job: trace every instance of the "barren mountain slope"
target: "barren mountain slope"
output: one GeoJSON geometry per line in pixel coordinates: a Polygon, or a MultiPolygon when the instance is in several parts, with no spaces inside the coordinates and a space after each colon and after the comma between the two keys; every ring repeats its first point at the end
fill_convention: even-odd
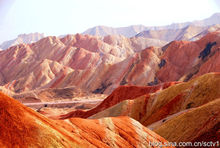
{"type": "Polygon", "coordinates": [[[174,41],[172,42],[164,48],[163,47],[164,53],[160,58],[161,60],[160,65],[160,69],[157,73],[157,79],[162,82],[167,81],[176,81],[178,80],[187,81],[193,77],[210,72],[220,72],[220,68],[219,66],[220,64],[218,59],[220,50],[220,32],[216,31],[208,34],[199,40],[197,41],[192,42],[186,41],[174,41]]]}
{"type": "Polygon", "coordinates": [[[77,34],[78,35],[69,35],[61,39],[54,37],[48,37],[30,45],[22,44],[12,47],[7,50],[0,52],[0,84],[10,91],[20,92],[45,88],[62,88],[71,86],[75,86],[93,93],[101,93],[110,94],[116,88],[121,85],[154,85],[161,82],[176,81],[186,81],[203,74],[210,72],[220,72],[219,59],[220,32],[216,31],[208,34],[199,40],[194,42],[186,41],[174,41],[161,48],[157,47],[150,47],[142,49],[148,43],[139,38],[126,38],[122,36],[107,36],[103,38],[77,34]]]}
{"type": "MultiPolygon", "coordinates": [[[[74,36],[69,35],[61,39],[54,37],[48,37],[41,40],[35,43],[27,45],[26,44],[22,44],[12,47],[7,50],[1,52],[0,55],[1,59],[0,60],[0,84],[5,86],[8,89],[18,92],[39,88],[54,87],[58,85],[60,81],[65,79],[68,74],[71,73],[76,76],[73,81],[63,84],[65,87],[83,78],[82,73],[90,73],[90,76],[95,75],[94,72],[103,69],[103,65],[107,69],[113,65],[123,60],[146,47],[148,43],[141,39],[128,39],[122,36],[118,37],[112,37],[101,39],[94,37],[86,35],[80,35],[78,34],[74,36]],[[117,42],[114,44],[110,41],[117,42]]],[[[87,75],[87,80],[91,78],[87,75]]]]}

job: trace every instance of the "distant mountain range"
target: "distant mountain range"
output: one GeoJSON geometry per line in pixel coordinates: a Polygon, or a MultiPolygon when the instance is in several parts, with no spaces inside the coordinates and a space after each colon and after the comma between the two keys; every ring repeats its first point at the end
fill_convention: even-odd
{"type": "Polygon", "coordinates": [[[0,46],[0,50],[2,49],[6,49],[10,47],[18,44],[25,43],[27,44],[35,42],[45,37],[46,36],[42,33],[43,34],[39,33],[31,33],[29,34],[24,34],[18,35],[18,37],[12,40],[7,41],[3,42],[0,46]]]}
{"type": "Polygon", "coordinates": [[[115,35],[122,35],[128,37],[132,37],[139,33],[140,32],[141,32],[148,29],[148,28],[142,25],[132,25],[134,26],[123,27],[115,28],[104,26],[97,26],[89,29],[82,33],[83,34],[87,34],[97,36],[115,35]]]}
{"type": "Polygon", "coordinates": [[[89,29],[82,33],[82,34],[86,34],[98,36],[115,35],[122,35],[128,37],[134,37],[132,36],[141,37],[139,36],[145,37],[158,39],[166,41],[179,40],[188,40],[192,38],[202,32],[206,30],[210,27],[217,24],[220,24],[220,13],[216,13],[210,17],[203,20],[181,23],[174,23],[170,25],[162,26],[151,26],[149,27],[141,25],[136,25],[125,27],[114,28],[105,26],[97,26],[89,29]]]}
{"type": "MultiPolygon", "coordinates": [[[[215,13],[210,17],[203,20],[181,23],[174,23],[170,25],[162,26],[149,26],[149,27],[142,25],[134,25],[126,27],[122,27],[116,28],[104,26],[96,26],[85,31],[81,34],[86,34],[96,36],[100,36],[102,37],[110,35],[122,35],[126,37],[140,37],[149,38],[149,42],[153,43],[152,46],[164,45],[164,43],[169,42],[175,40],[190,40],[192,41],[200,39],[203,36],[210,32],[216,31],[220,26],[220,13],[215,13]]],[[[12,40],[3,42],[0,46],[0,50],[3,49],[3,50],[15,45],[23,43],[29,44],[30,43],[36,42],[41,39],[45,37],[45,35],[40,33],[31,33],[29,34],[24,34],[18,35],[18,37],[12,40]]],[[[62,38],[67,35],[62,35],[58,38],[62,38]]]]}
{"type": "Polygon", "coordinates": [[[209,32],[212,32],[218,30],[220,27],[220,25],[208,26],[199,26],[189,25],[185,27],[180,29],[172,29],[154,30],[149,30],[141,32],[135,36],[138,37],[142,37],[156,39],[169,42],[176,40],[182,40],[191,41],[200,39],[201,37],[205,35],[209,32]]]}

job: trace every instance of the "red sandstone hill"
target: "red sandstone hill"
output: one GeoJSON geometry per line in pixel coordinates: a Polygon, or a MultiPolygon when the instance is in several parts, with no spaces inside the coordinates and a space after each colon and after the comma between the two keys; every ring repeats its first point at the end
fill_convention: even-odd
{"type": "Polygon", "coordinates": [[[168,142],[161,137],[140,124],[136,121],[130,118],[126,117],[108,118],[104,118],[96,120],[83,119],[77,118],[72,118],[62,121],[48,119],[45,117],[35,112],[29,108],[24,106],[17,101],[1,93],[0,94],[0,112],[1,116],[0,121],[0,147],[86,147],[95,147],[101,148],[116,147],[142,147],[140,148],[151,147],[148,142],[168,142]]]}
{"type": "Polygon", "coordinates": [[[184,41],[174,41],[170,43],[170,44],[163,48],[164,52],[164,54],[160,57],[161,61],[160,65],[160,69],[161,70],[157,71],[156,76],[159,81],[165,82],[181,80],[186,81],[190,80],[191,78],[199,76],[206,73],[213,72],[220,72],[219,62],[220,44],[220,32],[218,31],[216,32],[210,33],[205,36],[199,40],[197,41],[192,42],[184,41]]]}
{"type": "Polygon", "coordinates": [[[81,89],[92,93],[109,94],[120,85],[155,85],[161,82],[179,81],[187,81],[193,78],[209,72],[220,72],[219,59],[220,52],[219,47],[220,41],[219,30],[208,34],[199,40],[194,42],[186,41],[174,41],[161,48],[157,47],[151,47],[145,48],[147,44],[144,39],[136,38],[126,38],[122,36],[107,36],[103,38],[86,35],[69,35],[61,39],[54,37],[48,37],[30,45],[22,44],[0,52],[0,85],[6,89],[18,93],[37,89],[54,88],[62,88],[75,86],[81,89]]]}
{"type": "Polygon", "coordinates": [[[69,85],[74,85],[92,92],[97,93],[103,93],[108,94],[110,93],[116,88],[120,85],[126,85],[124,84],[135,85],[146,85],[151,82],[154,81],[156,68],[157,69],[158,69],[158,65],[160,61],[159,56],[161,53],[161,48],[150,47],[143,50],[135,53],[124,60],[119,62],[114,63],[116,64],[111,64],[104,62],[100,64],[97,68],[95,67],[91,67],[91,69],[87,69],[83,71],[70,73],[65,79],[58,84],[57,83],[57,87],[62,87],[69,83],[69,85]]]}
{"type": "Polygon", "coordinates": [[[86,35],[80,35],[78,34],[74,36],[69,35],[61,39],[54,37],[48,37],[30,45],[23,44],[17,45],[5,50],[0,53],[0,84],[5,86],[8,89],[17,92],[21,92],[31,90],[38,88],[59,87],[63,87],[75,85],[86,90],[94,91],[100,87],[102,80],[97,82],[97,77],[101,77],[106,74],[114,64],[121,62],[128,58],[130,64],[134,54],[136,54],[136,58],[142,52],[140,51],[148,46],[146,39],[134,38],[129,39],[122,36],[108,36],[103,39],[86,35]],[[94,88],[92,84],[97,84],[94,88]]]}
{"type": "Polygon", "coordinates": [[[89,117],[94,119],[99,118],[107,117],[124,116],[129,116],[146,126],[153,130],[170,141],[180,142],[181,141],[202,141],[206,135],[210,136],[211,141],[217,139],[213,137],[219,137],[219,133],[220,113],[219,101],[220,95],[220,73],[209,73],[189,81],[177,84],[157,92],[140,96],[131,100],[125,100],[122,98],[120,99],[125,101],[123,101],[111,107],[97,113],[89,117]]]}

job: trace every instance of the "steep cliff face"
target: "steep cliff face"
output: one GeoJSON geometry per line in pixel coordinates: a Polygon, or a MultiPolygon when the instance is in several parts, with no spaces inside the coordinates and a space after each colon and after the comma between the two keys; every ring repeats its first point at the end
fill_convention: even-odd
{"type": "Polygon", "coordinates": [[[109,118],[105,118],[97,120],[92,120],[76,118],[72,118],[62,121],[48,119],[43,116],[24,106],[17,101],[1,93],[0,94],[0,111],[1,115],[0,122],[0,146],[3,147],[101,147],[99,148],[108,147],[139,147],[143,148],[148,147],[153,147],[148,143],[157,142],[163,142],[161,143],[168,142],[158,135],[148,129],[133,119],[127,117],[109,118]]]}

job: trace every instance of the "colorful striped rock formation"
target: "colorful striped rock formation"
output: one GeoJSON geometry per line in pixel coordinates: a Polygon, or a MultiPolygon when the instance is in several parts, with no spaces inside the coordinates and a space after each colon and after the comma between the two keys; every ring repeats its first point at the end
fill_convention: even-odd
{"type": "Polygon", "coordinates": [[[0,116],[1,114],[0,123],[0,147],[81,147],[101,148],[118,147],[134,147],[141,148],[152,147],[149,142],[167,142],[166,140],[145,127],[138,122],[133,119],[126,117],[108,118],[104,118],[96,120],[83,119],[77,118],[71,118],[63,121],[47,119],[47,118],[39,114],[15,100],[1,93],[0,94],[0,116]]]}
{"type": "Polygon", "coordinates": [[[182,81],[186,81],[206,73],[213,72],[220,72],[220,47],[220,32],[217,31],[209,33],[198,41],[174,41],[161,48],[157,47],[148,47],[149,45],[145,38],[128,38],[121,36],[94,37],[94,36],[75,34],[77,35],[68,35],[64,38],[50,37],[46,37],[35,43],[29,44],[21,44],[0,52],[0,85],[9,90],[19,93],[36,89],[53,88],[61,88],[74,86],[92,93],[109,94],[115,89],[121,85],[142,85],[142,86],[159,84],[161,82],[182,81]]]}
{"type": "Polygon", "coordinates": [[[125,116],[129,116],[158,133],[160,135],[166,138],[170,141],[192,141],[197,140],[205,134],[207,134],[212,131],[215,130],[213,134],[219,138],[219,133],[218,129],[220,120],[220,108],[219,104],[220,92],[220,73],[209,73],[192,80],[188,82],[179,83],[168,88],[151,94],[146,94],[131,100],[125,100],[107,109],[91,116],[89,118],[93,119],[107,117],[125,116]],[[179,127],[178,131],[175,127],[179,127]]]}
{"type": "Polygon", "coordinates": [[[153,67],[157,67],[159,60],[158,56],[162,51],[158,48],[150,48],[149,50],[145,49],[150,45],[146,38],[126,38],[122,36],[108,36],[102,39],[102,38],[85,35],[75,34],[77,35],[68,35],[64,38],[48,37],[42,39],[35,43],[29,44],[22,44],[11,47],[8,49],[0,52],[0,85],[1,85],[8,89],[18,93],[36,89],[73,86],[73,85],[91,92],[110,93],[115,88],[120,85],[120,83],[125,76],[124,81],[125,82],[128,76],[130,82],[137,84],[141,82],[140,79],[145,76],[148,71],[152,75],[148,80],[142,82],[146,84],[154,79],[154,71],[152,74],[149,64],[153,67]],[[135,66],[134,62],[136,61],[138,70],[146,73],[141,75],[138,79],[138,75],[131,69],[135,66]],[[109,80],[108,84],[104,83],[107,73],[115,76],[109,80]],[[101,87],[109,87],[109,89],[105,91],[104,89],[100,91],[101,87]],[[120,69],[123,64],[124,68],[120,69]],[[142,68],[138,68],[138,67],[145,66],[142,68]],[[145,59],[149,57],[151,59],[145,59]]]}

